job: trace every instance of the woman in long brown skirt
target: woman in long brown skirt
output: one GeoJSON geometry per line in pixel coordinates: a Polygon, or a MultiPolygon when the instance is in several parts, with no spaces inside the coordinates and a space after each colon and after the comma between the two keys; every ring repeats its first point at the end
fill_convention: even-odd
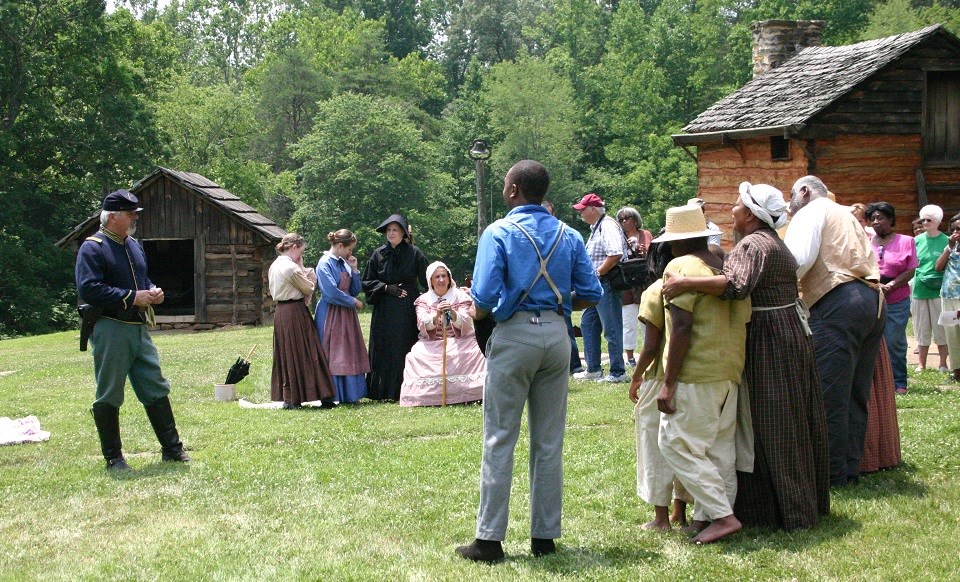
{"type": "Polygon", "coordinates": [[[898,466],[901,459],[901,450],[894,389],[894,380],[891,362],[885,345],[881,345],[876,361],[868,408],[866,436],[860,467],[861,472],[867,473],[898,466]]]}
{"type": "Polygon", "coordinates": [[[335,404],[332,378],[306,302],[310,300],[317,283],[315,270],[304,267],[302,260],[305,242],[301,236],[295,233],[289,233],[275,246],[279,255],[270,268],[268,277],[270,292],[277,304],[274,322],[274,354],[271,387],[271,399],[284,402],[284,408],[299,408],[305,402],[321,400],[323,408],[332,408],[335,404]]]}

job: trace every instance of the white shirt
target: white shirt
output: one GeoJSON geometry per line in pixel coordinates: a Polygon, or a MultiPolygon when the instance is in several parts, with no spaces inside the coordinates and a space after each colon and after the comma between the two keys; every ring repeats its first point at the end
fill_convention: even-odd
{"type": "Polygon", "coordinates": [[[298,266],[290,257],[281,254],[271,265],[268,275],[269,289],[271,295],[276,302],[303,298],[312,294],[315,288],[315,274],[311,278],[312,269],[298,266]]]}
{"type": "Polygon", "coordinates": [[[598,223],[592,226],[591,234],[586,243],[586,249],[594,268],[598,269],[609,256],[618,256],[622,257],[628,254],[625,237],[621,228],[616,220],[607,215],[603,215],[598,223]]]}
{"type": "Polygon", "coordinates": [[[802,279],[812,266],[819,255],[822,239],[822,231],[825,223],[827,211],[831,204],[837,204],[826,197],[820,197],[810,202],[793,215],[784,242],[796,259],[798,264],[797,279],[802,279]]]}

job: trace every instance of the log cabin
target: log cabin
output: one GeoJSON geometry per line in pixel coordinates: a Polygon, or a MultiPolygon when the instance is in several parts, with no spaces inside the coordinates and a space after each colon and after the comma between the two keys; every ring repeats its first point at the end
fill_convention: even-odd
{"type": "MultiPolygon", "coordinates": [[[[287,233],[272,221],[217,184],[198,174],[159,167],[130,188],[144,209],[138,222],[136,238],[141,241],[147,257],[149,278],[165,292],[165,302],[154,308],[159,329],[183,328],[208,329],[229,325],[268,323],[272,321],[273,305],[267,282],[269,266],[276,257],[275,245],[287,233]]],[[[99,210],[55,244],[62,248],[72,248],[75,254],[84,239],[100,228],[99,210]]]]}
{"type": "Polygon", "coordinates": [[[740,182],[768,183],[782,190],[788,199],[793,181],[807,174],[820,176],[841,204],[887,201],[895,207],[898,217],[896,231],[911,235],[910,222],[920,208],[930,202],[943,207],[946,218],[960,211],[960,40],[937,24],[917,31],[840,47],[819,46],[824,22],[771,20],[752,24],[754,79],[699,115],[671,139],[695,159],[698,169],[698,196],[704,200],[706,216],[724,230],[724,247],[732,244],[732,210],[740,182]]]}

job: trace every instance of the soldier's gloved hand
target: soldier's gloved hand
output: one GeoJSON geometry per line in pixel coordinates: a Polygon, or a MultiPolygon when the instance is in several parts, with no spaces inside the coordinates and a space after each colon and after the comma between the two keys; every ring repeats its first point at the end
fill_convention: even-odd
{"type": "Polygon", "coordinates": [[[385,286],[385,290],[390,294],[396,297],[400,297],[402,294],[402,290],[399,285],[393,284],[389,284],[385,286]]]}

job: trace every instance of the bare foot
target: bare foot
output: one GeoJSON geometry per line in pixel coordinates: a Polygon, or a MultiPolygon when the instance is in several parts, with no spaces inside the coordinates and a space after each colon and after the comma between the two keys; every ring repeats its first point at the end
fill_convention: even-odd
{"type": "Polygon", "coordinates": [[[682,527],[687,526],[686,511],[686,503],[679,500],[674,500],[673,510],[669,518],[671,523],[675,523],[682,527]]]}
{"type": "Polygon", "coordinates": [[[681,531],[690,535],[698,534],[704,530],[709,526],[711,522],[698,520],[694,520],[689,523],[691,524],[681,528],[681,531]]]}
{"type": "Polygon", "coordinates": [[[668,519],[666,522],[656,519],[642,525],[641,528],[648,531],[671,531],[671,525],[668,519]]]}
{"type": "Polygon", "coordinates": [[[698,544],[705,544],[714,542],[724,537],[734,533],[742,529],[742,523],[732,514],[729,516],[715,520],[697,536],[692,540],[698,544]]]}

